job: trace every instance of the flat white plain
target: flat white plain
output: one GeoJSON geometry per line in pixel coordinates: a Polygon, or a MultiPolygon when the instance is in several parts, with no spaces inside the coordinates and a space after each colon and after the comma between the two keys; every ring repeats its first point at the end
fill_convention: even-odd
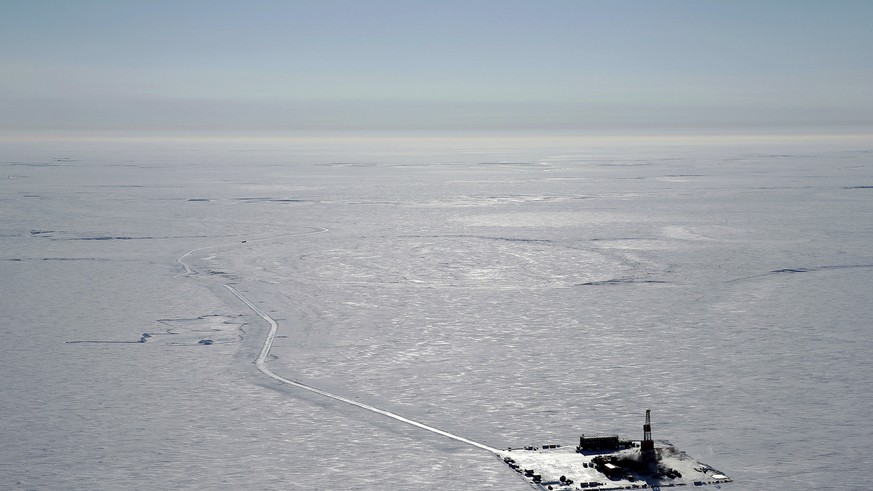
{"type": "Polygon", "coordinates": [[[735,478],[730,489],[859,489],[868,487],[873,433],[868,416],[873,383],[869,318],[873,317],[873,143],[868,140],[697,145],[512,145],[389,143],[372,144],[286,143],[4,143],[0,157],[0,309],[3,338],[0,348],[0,487],[16,489],[416,489],[526,489],[526,484],[488,452],[271,381],[253,365],[269,326],[222,286],[228,283],[280,322],[269,366],[280,375],[409,417],[494,447],[571,443],[582,433],[618,433],[639,439],[644,409],[653,409],[653,433],[735,478]],[[197,274],[186,277],[176,258],[196,248],[186,259],[197,274]],[[122,343],[71,343],[67,341],[133,341],[122,343]]]}

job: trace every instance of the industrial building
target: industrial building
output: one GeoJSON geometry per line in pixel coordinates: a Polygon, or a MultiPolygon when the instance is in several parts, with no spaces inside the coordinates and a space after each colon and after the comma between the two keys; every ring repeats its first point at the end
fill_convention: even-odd
{"type": "Polygon", "coordinates": [[[621,444],[618,435],[594,436],[588,436],[582,435],[576,451],[613,451],[621,448],[621,444]]]}

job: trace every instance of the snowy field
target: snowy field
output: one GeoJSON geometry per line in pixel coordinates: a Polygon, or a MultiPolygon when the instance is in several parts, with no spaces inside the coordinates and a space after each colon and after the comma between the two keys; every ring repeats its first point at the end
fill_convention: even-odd
{"type": "Polygon", "coordinates": [[[318,138],[307,141],[236,141],[0,142],[0,489],[530,489],[526,483],[489,452],[268,378],[254,365],[270,326],[223,285],[230,285],[279,323],[278,333],[266,364],[274,373],[497,448],[577,442],[579,434],[614,433],[640,440],[645,409],[652,408],[654,434],[731,476],[731,490],[870,489],[873,375],[873,139],[830,139],[704,143],[537,140],[389,140],[336,142],[318,138]]]}

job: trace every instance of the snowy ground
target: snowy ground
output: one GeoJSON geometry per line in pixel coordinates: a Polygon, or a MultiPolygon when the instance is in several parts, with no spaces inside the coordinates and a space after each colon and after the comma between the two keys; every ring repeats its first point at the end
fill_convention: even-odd
{"type": "Polygon", "coordinates": [[[229,285],[279,323],[267,367],[277,374],[496,448],[574,439],[581,433],[621,433],[638,426],[641,409],[653,408],[655,438],[668,438],[681,449],[732,476],[731,489],[863,489],[872,459],[858,450],[873,443],[867,412],[873,388],[869,318],[873,315],[873,142],[868,140],[702,145],[510,142],[391,142],[340,144],[324,142],[0,143],[0,374],[0,440],[0,489],[245,488],[254,489],[526,489],[526,484],[489,452],[268,378],[254,365],[271,326],[223,285],[229,285]]]}
{"type": "Polygon", "coordinates": [[[605,491],[610,490],[625,489],[712,485],[718,487],[731,481],[729,477],[706,464],[702,463],[666,442],[658,442],[655,447],[658,454],[658,465],[679,473],[668,477],[626,471],[609,477],[597,470],[594,458],[606,455],[639,460],[639,448],[627,448],[613,452],[593,452],[579,453],[574,445],[559,445],[549,444],[551,448],[530,446],[525,449],[514,449],[501,452],[504,462],[521,477],[528,480],[535,489],[563,491],[584,489],[605,491]]]}

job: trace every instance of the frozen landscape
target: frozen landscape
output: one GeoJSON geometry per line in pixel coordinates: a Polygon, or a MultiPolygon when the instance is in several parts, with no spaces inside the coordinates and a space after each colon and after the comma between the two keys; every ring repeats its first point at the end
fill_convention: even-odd
{"type": "Polygon", "coordinates": [[[873,140],[866,138],[517,139],[313,138],[294,140],[5,140],[0,143],[0,415],[0,489],[531,489],[489,449],[576,441],[581,433],[618,434],[638,441],[643,410],[653,409],[653,434],[732,477],[729,490],[866,489],[870,487],[873,385],[873,140]],[[384,411],[449,434],[439,434],[366,409],[384,411]]]}

